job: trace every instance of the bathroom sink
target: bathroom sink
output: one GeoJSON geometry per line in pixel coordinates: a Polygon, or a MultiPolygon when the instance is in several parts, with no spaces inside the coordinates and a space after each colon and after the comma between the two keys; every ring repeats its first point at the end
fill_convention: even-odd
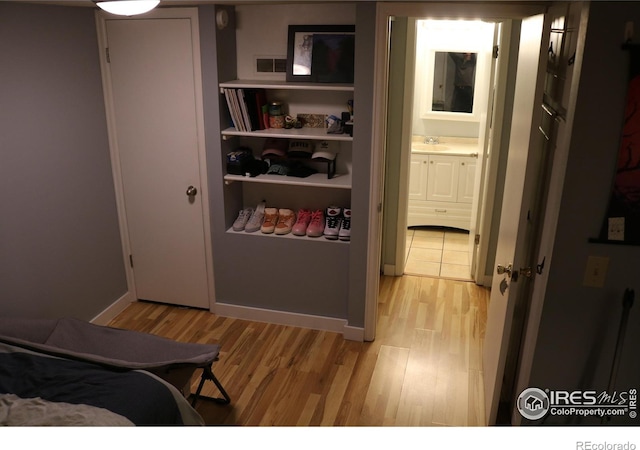
{"type": "Polygon", "coordinates": [[[411,146],[412,147],[412,151],[417,152],[436,152],[449,150],[450,148],[449,146],[442,144],[431,144],[417,143],[413,142],[411,146]]]}

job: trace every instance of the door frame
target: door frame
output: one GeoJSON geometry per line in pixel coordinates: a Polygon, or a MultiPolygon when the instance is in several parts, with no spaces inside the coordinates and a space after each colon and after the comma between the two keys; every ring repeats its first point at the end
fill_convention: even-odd
{"type": "MultiPolygon", "coordinates": [[[[388,88],[389,28],[388,23],[394,16],[409,17],[428,17],[438,19],[465,17],[498,21],[510,19],[519,19],[546,12],[547,6],[536,4],[503,4],[453,3],[441,2],[437,3],[424,2],[420,3],[377,3],[376,22],[374,73],[374,118],[372,142],[372,160],[371,175],[379,183],[374,183],[369,195],[369,210],[377,212],[384,208],[379,202],[383,197],[385,182],[383,171],[386,151],[386,125],[388,88]]],[[[366,299],[364,329],[365,340],[375,339],[379,293],[377,289],[380,277],[379,252],[382,233],[382,220],[370,220],[371,231],[369,235],[366,289],[368,294],[366,299]]]]}
{"type": "Polygon", "coordinates": [[[129,256],[131,252],[127,217],[124,198],[123,181],[120,163],[120,157],[115,126],[115,113],[111,88],[112,84],[107,57],[107,41],[106,20],[185,19],[191,19],[191,39],[193,54],[197,137],[200,184],[201,188],[198,194],[202,196],[202,219],[205,247],[206,269],[208,290],[209,310],[213,311],[215,304],[215,298],[212,243],[210,218],[209,197],[205,148],[205,134],[200,44],[199,35],[198,8],[181,8],[156,9],[147,13],[143,17],[137,16],[132,17],[114,16],[102,11],[96,11],[95,16],[98,39],[99,56],[102,79],[112,171],[124,264],[127,286],[127,293],[120,299],[127,303],[131,303],[137,300],[134,271],[131,266],[129,256]]]}

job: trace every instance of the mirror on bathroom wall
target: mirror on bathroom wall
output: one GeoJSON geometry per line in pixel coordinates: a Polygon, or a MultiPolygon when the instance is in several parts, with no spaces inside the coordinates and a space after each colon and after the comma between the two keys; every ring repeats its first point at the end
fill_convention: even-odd
{"type": "Polygon", "coordinates": [[[495,24],[474,21],[416,20],[416,95],[419,102],[418,111],[421,119],[428,119],[473,122],[479,122],[487,107],[495,24]]]}
{"type": "Polygon", "coordinates": [[[432,111],[444,111],[471,114],[473,110],[476,66],[478,54],[474,52],[445,52],[435,51],[434,76],[432,99],[432,111]]]}

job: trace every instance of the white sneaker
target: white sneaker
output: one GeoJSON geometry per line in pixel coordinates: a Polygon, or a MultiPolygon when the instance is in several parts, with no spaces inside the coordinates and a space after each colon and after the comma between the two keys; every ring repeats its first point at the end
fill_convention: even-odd
{"type": "Polygon", "coordinates": [[[266,205],[265,202],[261,202],[255,209],[251,215],[244,228],[244,232],[256,232],[261,228],[264,217],[264,213],[266,205]]]}
{"type": "Polygon", "coordinates": [[[338,236],[341,241],[350,241],[350,230],[351,212],[351,208],[343,208],[343,215],[341,224],[338,236]]]}
{"type": "Polygon", "coordinates": [[[240,231],[244,230],[247,223],[254,211],[254,208],[245,208],[239,212],[238,216],[234,222],[232,227],[234,231],[240,231]]]}
{"type": "Polygon", "coordinates": [[[342,220],[341,207],[331,206],[327,208],[325,216],[325,220],[324,237],[330,240],[337,240],[342,220]]]}

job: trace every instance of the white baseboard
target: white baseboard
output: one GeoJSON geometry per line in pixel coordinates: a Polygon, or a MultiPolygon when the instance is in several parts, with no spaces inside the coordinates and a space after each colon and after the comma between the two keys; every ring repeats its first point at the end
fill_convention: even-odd
{"type": "Polygon", "coordinates": [[[107,308],[99,314],[93,318],[90,322],[102,326],[106,325],[125,309],[135,300],[129,291],[127,293],[113,303],[107,308]]]}
{"type": "Polygon", "coordinates": [[[348,340],[360,341],[364,341],[364,328],[349,327],[346,320],[342,319],[287,312],[235,305],[228,304],[217,302],[213,308],[216,315],[247,320],[299,327],[331,332],[342,333],[344,338],[348,340]]]}
{"type": "Polygon", "coordinates": [[[481,282],[480,283],[476,283],[478,284],[485,287],[489,287],[489,289],[492,285],[492,276],[488,275],[490,276],[485,275],[481,280],[481,282]]]}
{"type": "Polygon", "coordinates": [[[396,266],[394,265],[388,264],[384,264],[383,267],[383,274],[386,276],[395,276],[396,274],[395,275],[396,266]]]}

